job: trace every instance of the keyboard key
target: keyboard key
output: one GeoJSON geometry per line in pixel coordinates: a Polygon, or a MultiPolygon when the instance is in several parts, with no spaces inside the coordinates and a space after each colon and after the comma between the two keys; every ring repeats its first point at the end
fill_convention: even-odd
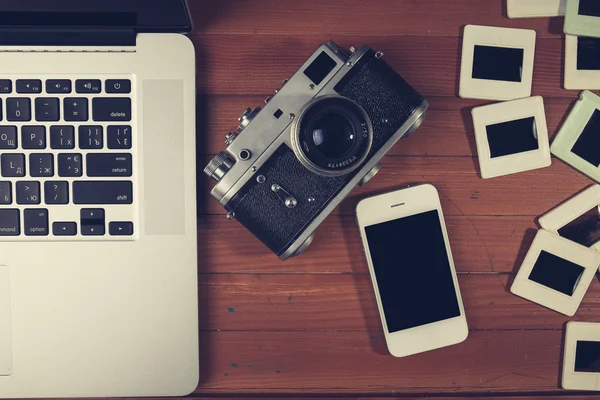
{"type": "Polygon", "coordinates": [[[93,80],[76,80],[75,87],[77,93],[101,93],[101,89],[102,85],[100,80],[96,80],[92,79],[93,80]]]}
{"type": "Polygon", "coordinates": [[[46,236],[49,234],[48,209],[24,209],[24,232],[26,236],[46,236]]]}
{"type": "Polygon", "coordinates": [[[108,126],[107,131],[107,147],[110,149],[131,149],[131,126],[108,126]]]}
{"type": "Polygon", "coordinates": [[[54,236],[75,236],[77,233],[77,223],[73,222],[54,222],[52,226],[52,231],[54,236]]]}
{"type": "Polygon", "coordinates": [[[131,81],[124,79],[111,79],[106,81],[106,93],[123,93],[127,94],[131,92],[131,81]]]}
{"type": "Polygon", "coordinates": [[[0,121],[2,121],[3,117],[3,112],[2,103],[0,100],[0,121]]]}
{"type": "Polygon", "coordinates": [[[0,93],[4,94],[11,93],[12,91],[12,82],[11,80],[7,80],[3,79],[1,80],[0,81],[0,93]]]}
{"type": "Polygon", "coordinates": [[[62,177],[78,177],[82,176],[82,159],[81,154],[77,153],[62,153],[58,155],[58,175],[62,177]]]}
{"type": "Polygon", "coordinates": [[[75,149],[74,127],[72,126],[50,126],[50,147],[53,149],[75,149]]]}
{"type": "Polygon", "coordinates": [[[105,235],[105,214],[104,209],[81,209],[80,213],[81,223],[81,231],[82,235],[105,235]]]}
{"type": "Polygon", "coordinates": [[[72,89],[72,84],[71,80],[46,80],[46,93],[52,94],[59,93],[71,93],[72,89]]]}
{"type": "Polygon", "coordinates": [[[31,177],[50,177],[54,176],[54,158],[53,154],[45,153],[31,153],[29,156],[29,169],[31,177]]]}
{"type": "Polygon", "coordinates": [[[75,181],[73,184],[73,204],[132,204],[133,200],[133,186],[131,181],[75,181]]]}
{"type": "Polygon", "coordinates": [[[17,126],[0,126],[0,149],[16,149],[18,144],[17,135],[17,126]]]}
{"type": "Polygon", "coordinates": [[[79,126],[79,149],[103,149],[103,130],[102,126],[79,126]]]}
{"type": "Polygon", "coordinates": [[[18,209],[0,209],[0,236],[20,236],[20,217],[18,209]]]}
{"type": "Polygon", "coordinates": [[[108,122],[117,121],[131,121],[131,98],[117,98],[99,97],[92,100],[92,113],[94,121],[104,121],[108,122]]]}
{"type": "Polygon", "coordinates": [[[26,172],[25,167],[25,154],[0,154],[0,165],[1,175],[4,177],[24,177],[26,172]]]}
{"type": "Polygon", "coordinates": [[[40,183],[36,181],[17,181],[16,184],[16,194],[17,204],[40,204],[40,183]]]}
{"type": "Polygon", "coordinates": [[[31,100],[28,98],[6,98],[6,119],[9,121],[31,121],[31,100]]]}
{"type": "Polygon", "coordinates": [[[95,221],[90,221],[96,223],[100,223],[99,222],[103,224],[105,219],[105,210],[101,208],[91,208],[85,209],[85,208],[80,210],[80,217],[82,221],[89,222],[88,220],[93,220],[95,221]]]}
{"type": "Polygon", "coordinates": [[[86,155],[86,166],[87,176],[92,177],[128,177],[132,176],[132,158],[131,154],[125,153],[91,153],[86,155]]]}
{"type": "Polygon", "coordinates": [[[81,225],[81,234],[84,236],[101,236],[105,235],[105,226],[103,225],[81,225]]]}
{"type": "Polygon", "coordinates": [[[64,121],[88,121],[88,98],[64,98],[64,121]]]}
{"type": "Polygon", "coordinates": [[[44,203],[52,205],[69,204],[69,186],[68,182],[64,181],[46,181],[44,184],[44,203]]]}
{"type": "Polygon", "coordinates": [[[109,222],[109,234],[112,236],[132,236],[134,233],[134,227],[132,222],[109,222]]]}
{"type": "Polygon", "coordinates": [[[12,197],[11,182],[9,182],[3,181],[5,182],[0,181],[0,205],[7,205],[12,203],[12,197]]]}
{"type": "Polygon", "coordinates": [[[46,130],[45,126],[23,126],[21,129],[21,145],[23,149],[46,149],[46,130]]]}
{"type": "Polygon", "coordinates": [[[36,120],[44,122],[49,121],[57,121],[60,119],[59,98],[35,98],[35,110],[36,120]]]}
{"type": "Polygon", "coordinates": [[[41,93],[42,89],[42,84],[41,80],[16,80],[16,89],[17,93],[41,93]]]}

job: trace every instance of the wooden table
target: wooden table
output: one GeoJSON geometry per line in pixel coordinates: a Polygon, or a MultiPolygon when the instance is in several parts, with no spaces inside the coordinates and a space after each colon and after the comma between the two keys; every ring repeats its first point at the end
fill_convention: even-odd
{"type": "MultiPolygon", "coordinates": [[[[535,29],[538,35],[535,64],[533,94],[544,96],[549,132],[553,136],[579,92],[562,90],[563,53],[562,18],[509,20],[502,0],[190,0],[195,22],[194,40],[198,65],[199,277],[201,338],[201,377],[197,396],[372,396],[418,397],[432,395],[448,398],[466,396],[541,395],[595,397],[588,393],[566,393],[559,390],[563,328],[569,318],[510,294],[507,288],[536,232],[536,218],[592,182],[555,158],[550,168],[487,180],[480,179],[470,110],[487,102],[457,98],[462,26],[472,24],[535,29]],[[385,59],[432,104],[424,124],[413,136],[398,143],[383,160],[383,170],[365,187],[354,191],[318,229],[314,243],[302,257],[282,263],[236,221],[227,221],[220,205],[208,195],[213,184],[201,171],[214,154],[224,149],[223,136],[237,126],[236,119],[246,107],[256,107],[305,61],[317,46],[331,38],[345,48],[365,43],[385,53],[385,59]],[[404,359],[397,359],[387,354],[370,279],[354,223],[353,210],[358,200],[372,193],[397,188],[416,182],[432,182],[440,191],[471,335],[463,344],[404,359]]],[[[600,321],[600,284],[595,279],[574,320],[600,321]]]]}

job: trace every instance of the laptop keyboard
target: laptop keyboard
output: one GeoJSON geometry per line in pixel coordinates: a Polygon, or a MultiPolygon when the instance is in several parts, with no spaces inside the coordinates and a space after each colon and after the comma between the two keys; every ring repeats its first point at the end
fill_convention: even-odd
{"type": "Polygon", "coordinates": [[[134,202],[135,178],[135,110],[132,101],[132,77],[43,79],[4,79],[0,78],[0,241],[43,240],[51,236],[53,240],[133,240],[137,214],[134,202]]]}

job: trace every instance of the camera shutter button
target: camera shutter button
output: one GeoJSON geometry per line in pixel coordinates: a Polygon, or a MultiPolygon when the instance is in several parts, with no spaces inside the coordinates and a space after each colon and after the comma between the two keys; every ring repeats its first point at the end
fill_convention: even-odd
{"type": "Polygon", "coordinates": [[[261,111],[261,107],[257,107],[253,110],[252,110],[248,107],[245,112],[237,119],[239,120],[240,124],[238,128],[238,132],[242,132],[250,123],[257,114],[261,111]]]}
{"type": "Polygon", "coordinates": [[[225,144],[228,146],[232,144],[236,138],[237,138],[238,134],[234,132],[229,132],[225,137],[225,144]]]}
{"type": "Polygon", "coordinates": [[[238,122],[242,122],[242,120],[250,114],[252,110],[250,109],[252,108],[247,108],[238,118],[238,122]]]}

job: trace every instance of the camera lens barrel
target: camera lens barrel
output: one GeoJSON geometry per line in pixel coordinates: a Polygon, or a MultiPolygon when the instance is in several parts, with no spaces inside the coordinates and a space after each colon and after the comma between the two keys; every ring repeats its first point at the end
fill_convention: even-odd
{"type": "Polygon", "coordinates": [[[373,142],[373,131],[370,120],[365,111],[355,102],[343,97],[333,95],[320,97],[307,104],[294,123],[291,130],[291,139],[292,147],[297,157],[305,167],[313,172],[326,176],[340,176],[348,174],[357,168],[365,161],[373,142]]]}

